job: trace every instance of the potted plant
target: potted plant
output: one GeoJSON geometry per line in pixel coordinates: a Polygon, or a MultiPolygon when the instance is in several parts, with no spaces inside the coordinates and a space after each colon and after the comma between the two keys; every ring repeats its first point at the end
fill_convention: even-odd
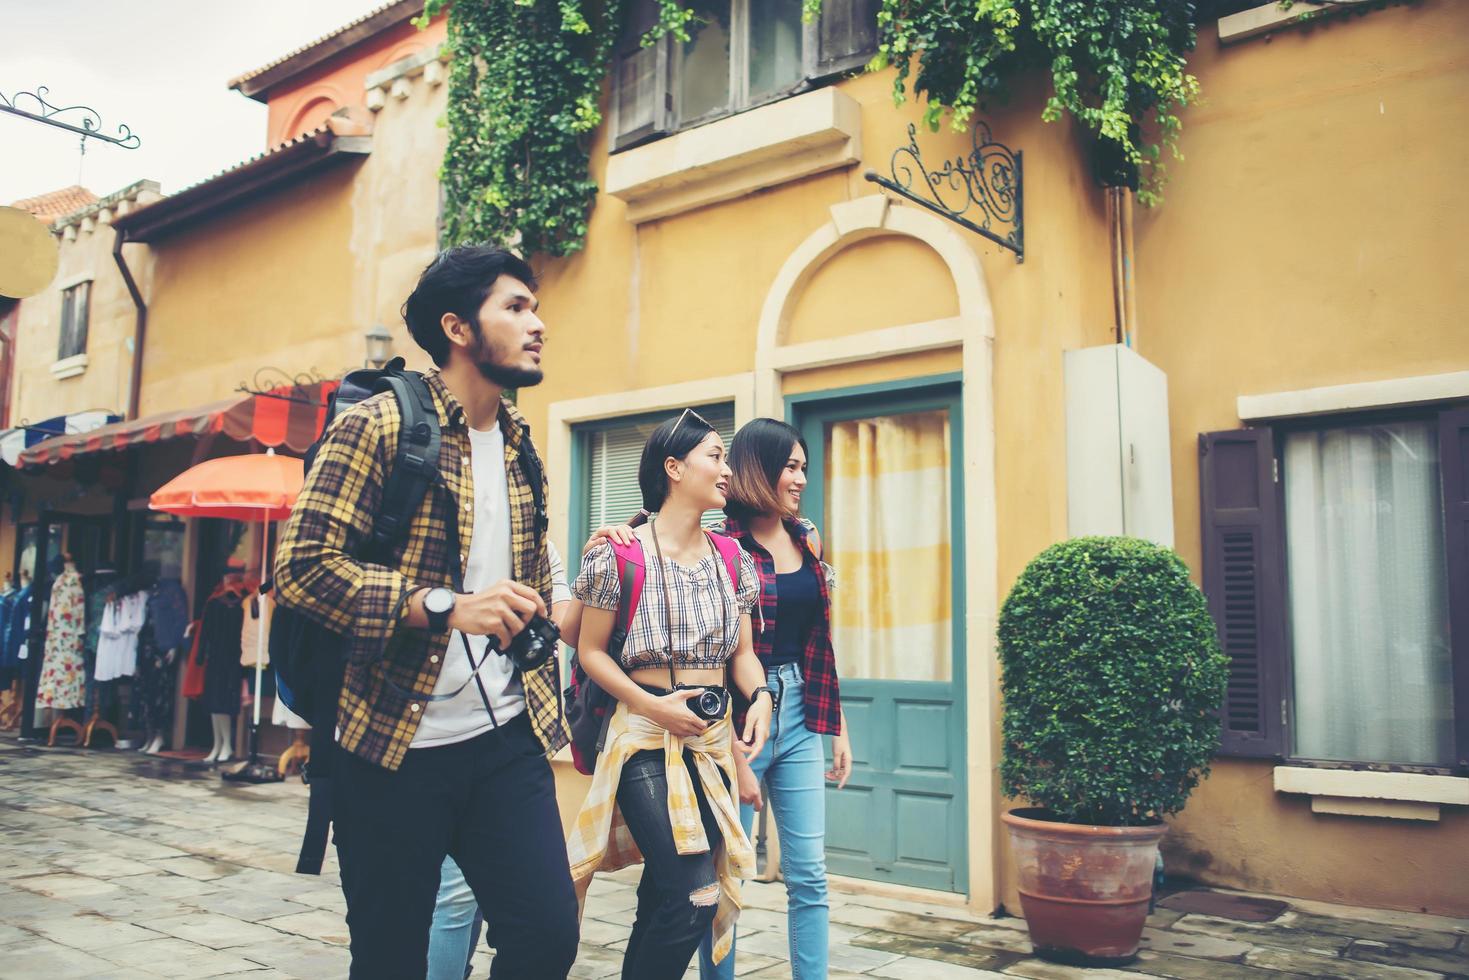
{"type": "Polygon", "coordinates": [[[1147,912],[1164,817],[1180,811],[1191,791],[1207,773],[1220,736],[1219,711],[1229,670],[1204,598],[1176,553],[1144,540],[1118,537],[1089,537],[1058,543],[1037,556],[1019,577],[1001,609],[998,632],[1004,701],[1002,787],[1008,796],[1027,798],[1034,806],[1003,813],[1018,866],[1022,908],[1037,955],[1065,962],[1109,966],[1134,960],[1147,912]]]}

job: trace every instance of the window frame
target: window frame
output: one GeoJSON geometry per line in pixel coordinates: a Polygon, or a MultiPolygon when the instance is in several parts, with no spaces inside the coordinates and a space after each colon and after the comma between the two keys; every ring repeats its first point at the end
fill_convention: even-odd
{"type": "Polygon", "coordinates": [[[1231,676],[1221,710],[1221,758],[1272,760],[1279,766],[1335,770],[1459,776],[1469,774],[1469,397],[1456,393],[1425,401],[1383,400],[1380,405],[1247,417],[1244,427],[1199,433],[1199,497],[1202,555],[1200,577],[1221,642],[1231,660],[1231,676]],[[1290,625],[1287,546],[1284,522],[1284,435],[1294,432],[1405,421],[1435,422],[1440,458],[1440,496],[1444,519],[1454,737],[1452,759],[1441,765],[1313,759],[1294,753],[1294,651],[1290,625]],[[1239,549],[1252,537],[1258,549],[1248,554],[1239,549]],[[1232,725],[1232,719],[1250,720],[1250,725],[1232,725]]]}
{"type": "MultiPolygon", "coordinates": [[[[654,107],[654,121],[630,133],[622,133],[620,76],[623,59],[638,51],[643,30],[635,17],[629,22],[632,28],[618,43],[611,70],[611,126],[608,153],[619,153],[674,134],[769,105],[809,91],[825,80],[865,64],[876,51],[876,31],[860,52],[841,57],[824,66],[821,55],[821,18],[801,23],[800,76],[792,84],[754,99],[750,98],[750,0],[730,0],[730,38],[728,96],[725,106],[686,119],[682,117],[681,92],[682,61],[675,46],[684,43],[666,34],[650,47],[655,53],[655,100],[661,90],[664,104],[654,107]]],[[[845,0],[850,3],[861,3],[865,0],[845,0]]]]}
{"type": "Polygon", "coordinates": [[[73,283],[61,290],[61,304],[58,344],[57,363],[83,355],[87,352],[91,306],[92,279],[84,279],[73,283]],[[77,305],[76,298],[79,294],[84,297],[83,312],[78,326],[77,305]],[[67,344],[69,333],[75,349],[70,349],[67,344]]]}
{"type": "MultiPolygon", "coordinates": [[[[591,456],[590,437],[605,431],[643,424],[660,422],[684,411],[683,407],[636,412],[571,423],[571,477],[570,481],[571,509],[568,515],[568,549],[576,555],[575,568],[579,569],[581,550],[590,533],[590,474],[591,456]]],[[[732,399],[719,399],[687,406],[705,417],[715,410],[728,409],[735,431],[739,426],[736,402],[732,399]]],[[[564,557],[569,583],[577,578],[572,563],[564,557]]]]}
{"type": "MultiPolygon", "coordinates": [[[[1459,775],[1462,768],[1453,763],[1438,765],[1322,759],[1299,755],[1295,752],[1296,706],[1294,633],[1290,619],[1289,531],[1286,524],[1285,489],[1288,477],[1284,455],[1285,435],[1402,422],[1425,422],[1431,425],[1437,437],[1442,416],[1460,406],[1452,402],[1404,407],[1385,407],[1277,420],[1271,423],[1273,459],[1278,477],[1274,484],[1279,525],[1279,555],[1282,590],[1281,614],[1284,618],[1279,670],[1288,719],[1286,726],[1281,765],[1307,768],[1358,771],[1385,771],[1437,775],[1459,775]]],[[[1469,713],[1469,704],[1460,705],[1455,683],[1451,680],[1449,693],[1453,710],[1455,743],[1469,713]]],[[[1469,656],[1463,656],[1450,631],[1450,677],[1456,677],[1469,668],[1469,656]]],[[[1442,447],[1440,443],[1439,505],[1442,512],[1447,509],[1443,498],[1442,447]]],[[[1447,549],[1448,528],[1446,522],[1443,532],[1447,549]]]]}

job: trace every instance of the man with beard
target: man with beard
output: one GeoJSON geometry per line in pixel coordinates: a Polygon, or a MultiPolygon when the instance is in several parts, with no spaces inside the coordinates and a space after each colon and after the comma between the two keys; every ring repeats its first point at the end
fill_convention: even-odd
{"type": "Polygon", "coordinates": [[[344,412],[327,431],[281,543],[275,566],[278,600],[346,636],[346,670],[339,703],[332,814],[351,939],[352,978],[424,977],[430,923],[445,855],[457,862],[486,916],[495,978],[564,978],[576,956],[577,914],[548,756],[567,742],[559,701],[556,659],[521,675],[501,650],[551,603],[551,573],[530,480],[541,472],[521,458],[534,453],[528,425],[503,392],[539,383],[546,326],[538,319],[533,272],[523,260],[499,248],[461,247],[442,252],[425,271],[402,309],[409,331],[438,367],[425,377],[442,430],[439,472],[390,563],[378,566],[354,557],[371,534],[388,468],[394,460],[402,414],[392,393],[375,396],[344,412]],[[464,577],[453,589],[456,561],[464,577]]]}

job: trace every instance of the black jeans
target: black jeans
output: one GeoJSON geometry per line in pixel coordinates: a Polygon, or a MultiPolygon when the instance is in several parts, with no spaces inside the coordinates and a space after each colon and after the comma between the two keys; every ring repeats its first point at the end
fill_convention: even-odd
{"type": "Polygon", "coordinates": [[[578,915],[550,766],[524,714],[500,728],[463,742],[435,748],[411,749],[395,773],[339,750],[333,777],[333,819],[351,942],[351,978],[424,978],[428,938],[444,855],[455,858],[486,916],[488,944],[497,950],[490,977],[535,980],[565,977],[575,959],[579,937],[578,915]]]}
{"type": "MultiPolygon", "coordinates": [[[[677,854],[668,807],[668,787],[662,750],[644,750],[633,755],[624,766],[616,798],[623,818],[644,858],[645,866],[637,893],[638,903],[634,925],[625,951],[622,980],[676,980],[684,975],[703,936],[709,931],[717,910],[717,892],[709,893],[717,884],[715,855],[723,839],[697,775],[692,779],[701,819],[712,850],[701,854],[683,855],[677,854]]],[[[686,750],[683,756],[693,775],[693,752],[686,750]]]]}

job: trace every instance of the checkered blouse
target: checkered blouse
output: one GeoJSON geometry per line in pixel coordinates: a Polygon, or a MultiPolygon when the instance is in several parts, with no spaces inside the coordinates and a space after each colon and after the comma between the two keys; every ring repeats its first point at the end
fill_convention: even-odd
{"type": "MultiPolygon", "coordinates": [[[[641,596],[619,661],[625,670],[668,665],[671,645],[674,666],[684,668],[722,668],[738,647],[740,615],[748,615],[755,606],[759,579],[752,558],[741,550],[737,592],[731,589],[724,560],[712,552],[691,568],[666,559],[660,563],[650,549],[644,549],[646,570],[641,596]],[[665,620],[664,579],[671,602],[670,616],[665,620]]],[[[587,606],[615,612],[620,599],[620,570],[611,543],[603,542],[586,554],[572,593],[587,606]]]]}

